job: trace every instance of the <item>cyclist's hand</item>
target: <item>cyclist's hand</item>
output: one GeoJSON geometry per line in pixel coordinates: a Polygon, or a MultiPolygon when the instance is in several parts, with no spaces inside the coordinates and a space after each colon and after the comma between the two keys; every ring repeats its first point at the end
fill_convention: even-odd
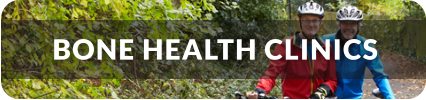
{"type": "Polygon", "coordinates": [[[251,93],[246,93],[246,97],[249,99],[258,99],[258,94],[253,92],[251,93]]]}
{"type": "Polygon", "coordinates": [[[326,96],[331,96],[332,94],[331,90],[328,85],[327,85],[323,83],[324,84],[320,84],[320,85],[317,89],[317,90],[313,92],[314,93],[310,95],[309,98],[310,99],[325,99],[326,96]]]}
{"type": "Polygon", "coordinates": [[[325,99],[325,93],[318,91],[315,92],[309,96],[309,99],[325,99]]]}

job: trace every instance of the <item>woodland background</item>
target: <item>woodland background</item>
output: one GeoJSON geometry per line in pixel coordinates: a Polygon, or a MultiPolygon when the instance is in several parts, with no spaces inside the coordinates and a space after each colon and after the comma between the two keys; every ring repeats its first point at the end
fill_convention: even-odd
{"type": "MultiPolygon", "coordinates": [[[[197,73],[197,70],[211,70],[229,72],[239,71],[235,66],[243,68],[261,67],[252,70],[265,71],[269,63],[265,56],[257,56],[255,61],[245,59],[238,62],[235,58],[236,54],[230,54],[230,62],[210,62],[191,59],[187,62],[155,60],[155,56],[150,56],[150,60],[136,59],[132,61],[117,61],[109,60],[97,61],[93,59],[85,61],[79,61],[75,57],[62,61],[54,61],[52,54],[53,38],[66,38],[79,39],[83,38],[91,40],[99,39],[108,40],[112,38],[132,38],[139,42],[129,47],[140,49],[141,39],[181,39],[181,45],[185,47],[187,39],[224,38],[236,38],[249,39],[261,35],[271,27],[286,27],[277,34],[272,34],[268,37],[259,38],[261,44],[271,38],[283,38],[288,36],[299,29],[296,15],[298,6],[308,1],[306,0],[16,0],[8,5],[2,12],[1,57],[2,78],[1,83],[4,91],[13,98],[130,98],[168,99],[172,98],[176,99],[187,98],[233,98],[235,91],[249,92],[257,85],[258,79],[137,79],[126,74],[140,73],[149,75],[150,72],[175,74],[179,67],[183,73],[192,74],[184,71],[190,71],[194,74],[215,74],[209,73],[197,73]],[[116,24],[99,22],[109,20],[142,20],[153,21],[161,24],[153,24],[154,30],[147,31],[132,25],[129,21],[122,22],[123,26],[116,26],[116,24]],[[201,23],[197,25],[186,25],[178,22],[186,20],[192,21],[199,20],[221,20],[230,21],[225,24],[209,24],[201,23]],[[242,20],[248,22],[266,20],[272,21],[277,20],[286,21],[286,23],[279,23],[268,26],[255,25],[248,28],[247,23],[238,22],[242,20]],[[92,76],[92,78],[58,79],[46,73],[61,73],[65,75],[92,76]],[[134,70],[136,73],[123,73],[123,70],[134,70]],[[200,66],[209,66],[213,69],[200,69],[200,66]],[[105,75],[109,75],[116,78],[101,78],[105,75]],[[135,68],[139,66],[150,66],[142,68],[135,68]],[[76,23],[66,23],[71,20],[76,23]],[[131,28],[135,30],[125,30],[131,28]]],[[[314,0],[322,5],[326,11],[326,23],[321,28],[320,35],[331,33],[336,31],[338,27],[335,23],[335,12],[340,8],[347,5],[354,5],[363,11],[366,25],[361,28],[365,29],[360,34],[365,37],[376,39],[378,48],[385,65],[394,66],[394,70],[413,79],[391,79],[397,81],[415,83],[421,86],[406,88],[423,90],[426,81],[424,76],[426,60],[426,36],[424,27],[426,18],[424,10],[416,2],[405,0],[314,0]]],[[[397,98],[414,98],[418,93],[395,91],[397,98]]],[[[281,87],[277,85],[269,95],[282,96],[281,87]]],[[[221,51],[221,45],[213,45],[212,51],[221,51]]],[[[229,52],[236,52],[236,48],[230,48],[229,52]]],[[[133,55],[139,55],[143,52],[132,52],[133,55]]],[[[252,73],[246,73],[245,76],[251,77],[252,73]]],[[[87,52],[83,46],[81,52],[87,52]]],[[[259,52],[264,48],[257,48],[259,52]]],[[[217,55],[221,52],[212,52],[217,55]]],[[[257,55],[266,55],[261,52],[257,55]]],[[[279,79],[276,84],[281,84],[279,79]]],[[[182,54],[182,50],[176,54],[182,54]]],[[[243,58],[248,57],[245,53],[243,58]]]]}

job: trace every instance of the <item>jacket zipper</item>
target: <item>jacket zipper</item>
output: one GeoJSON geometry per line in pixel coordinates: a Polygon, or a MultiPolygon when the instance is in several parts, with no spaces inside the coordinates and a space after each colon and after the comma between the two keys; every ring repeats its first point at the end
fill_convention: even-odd
{"type": "Polygon", "coordinates": [[[314,61],[312,61],[312,66],[311,73],[312,71],[311,76],[311,95],[313,92],[314,86],[313,88],[314,81],[314,61]]]}
{"type": "Polygon", "coordinates": [[[311,60],[309,60],[310,58],[308,55],[309,66],[311,71],[311,95],[313,92],[313,86],[314,82],[313,77],[314,79],[313,75],[314,71],[313,66],[313,60],[311,65],[311,60]]]}
{"type": "MultiPolygon", "coordinates": [[[[311,69],[311,95],[313,92],[313,86],[314,82],[313,77],[314,79],[313,73],[314,71],[313,66],[313,62],[312,60],[312,64],[311,66],[311,61],[309,59],[309,55],[306,56],[308,56],[310,71],[311,69]]],[[[297,47],[301,48],[301,47],[295,44],[296,39],[296,35],[294,35],[293,38],[293,45],[297,46],[297,47]]]]}

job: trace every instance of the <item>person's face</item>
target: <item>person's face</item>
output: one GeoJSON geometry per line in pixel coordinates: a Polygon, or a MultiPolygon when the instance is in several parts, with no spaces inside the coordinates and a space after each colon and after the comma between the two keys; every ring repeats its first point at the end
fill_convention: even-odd
{"type": "Polygon", "coordinates": [[[301,21],[302,30],[308,38],[313,38],[313,36],[317,33],[318,33],[321,22],[321,20],[318,15],[301,15],[303,16],[299,17],[301,21]]]}
{"type": "Polygon", "coordinates": [[[339,27],[341,31],[342,35],[345,39],[351,39],[355,37],[357,31],[358,23],[357,21],[340,21],[339,23],[339,27]]]}

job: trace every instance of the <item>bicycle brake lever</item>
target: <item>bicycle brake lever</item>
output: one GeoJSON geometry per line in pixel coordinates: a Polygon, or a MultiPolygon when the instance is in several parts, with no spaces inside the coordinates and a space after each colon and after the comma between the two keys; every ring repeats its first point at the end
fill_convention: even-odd
{"type": "Polygon", "coordinates": [[[235,94],[236,99],[243,99],[242,95],[243,96],[239,91],[236,91],[235,94]]]}

